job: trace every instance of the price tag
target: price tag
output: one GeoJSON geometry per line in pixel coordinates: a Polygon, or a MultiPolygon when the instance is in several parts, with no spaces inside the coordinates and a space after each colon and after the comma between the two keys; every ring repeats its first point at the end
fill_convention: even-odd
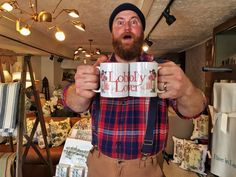
{"type": "Polygon", "coordinates": [[[225,133],[227,133],[228,117],[229,116],[225,113],[222,113],[221,118],[221,130],[225,133]]]}

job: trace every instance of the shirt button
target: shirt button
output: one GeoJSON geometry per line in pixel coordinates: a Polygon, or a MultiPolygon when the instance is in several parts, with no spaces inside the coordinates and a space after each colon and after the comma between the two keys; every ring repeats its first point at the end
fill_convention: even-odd
{"type": "Polygon", "coordinates": [[[125,105],[127,103],[124,101],[122,101],[122,105],[125,105]]]}

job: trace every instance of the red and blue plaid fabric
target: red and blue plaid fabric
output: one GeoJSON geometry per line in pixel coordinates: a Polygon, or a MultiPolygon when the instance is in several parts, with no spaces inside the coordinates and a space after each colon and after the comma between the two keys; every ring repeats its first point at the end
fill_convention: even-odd
{"type": "MultiPolygon", "coordinates": [[[[113,158],[126,159],[135,159],[141,157],[141,150],[146,130],[146,124],[148,115],[149,105],[150,98],[138,98],[134,97],[118,98],[106,98],[100,97],[100,115],[98,123],[98,128],[96,133],[96,128],[92,126],[93,131],[93,135],[96,134],[98,138],[98,149],[104,154],[108,156],[113,158]]],[[[167,104],[166,100],[162,99],[158,99],[158,117],[156,120],[154,135],[153,154],[157,153],[165,147],[165,143],[167,136],[168,127],[167,118],[167,104]]],[[[97,111],[92,108],[92,115],[97,111]]],[[[93,106],[96,107],[95,102],[94,102],[93,106]]]]}
{"type": "MultiPolygon", "coordinates": [[[[100,97],[100,113],[98,122],[98,126],[96,129],[93,118],[92,123],[93,140],[96,135],[99,143],[97,144],[93,141],[92,142],[93,145],[97,145],[100,151],[104,154],[108,156],[113,158],[124,159],[133,159],[140,158],[142,155],[141,150],[143,143],[146,131],[146,126],[148,115],[149,106],[150,98],[138,97],[114,98],[108,98],[100,97]]],[[[158,114],[156,120],[154,134],[154,142],[153,147],[152,154],[155,154],[164,149],[167,137],[168,128],[167,109],[169,104],[174,106],[175,111],[177,106],[175,100],[169,100],[157,98],[158,104],[157,103],[158,114]]],[[[154,58],[149,55],[143,55],[140,57],[140,61],[150,61],[154,58]]],[[[93,117],[97,113],[96,106],[96,101],[94,101],[91,108],[91,112],[93,117]]],[[[114,57],[110,59],[114,62],[114,57]]]]}

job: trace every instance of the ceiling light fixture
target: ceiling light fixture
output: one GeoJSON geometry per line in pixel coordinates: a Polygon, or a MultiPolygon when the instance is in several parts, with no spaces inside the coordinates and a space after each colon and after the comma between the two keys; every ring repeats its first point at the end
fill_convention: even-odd
{"type": "Polygon", "coordinates": [[[54,56],[55,55],[51,55],[49,59],[52,60],[53,60],[54,56]]]}
{"type": "MultiPolygon", "coordinates": [[[[167,5],[157,20],[151,29],[148,33],[146,38],[149,38],[156,27],[162,19],[164,15],[165,16],[167,17],[169,16],[173,16],[170,18],[176,19],[174,20],[171,21],[175,21],[177,19],[172,15],[169,14],[171,5],[173,4],[174,0],[169,0],[168,4],[167,5]]],[[[169,20],[168,23],[170,23],[169,20]]]]}
{"type": "MultiPolygon", "coordinates": [[[[51,13],[44,10],[38,11],[38,4],[37,0],[35,0],[33,4],[32,1],[33,0],[29,0],[30,7],[32,11],[33,12],[28,12],[20,7],[19,3],[15,0],[8,0],[0,5],[0,12],[1,14],[1,10],[6,12],[12,16],[15,17],[16,20],[10,18],[10,17],[6,16],[6,20],[7,19],[16,23],[16,31],[17,31],[21,34],[26,36],[31,34],[30,27],[32,27],[33,26],[28,24],[27,25],[28,21],[33,20],[33,22],[51,22],[53,27],[49,27],[48,29],[50,29],[54,28],[54,26],[59,26],[60,25],[56,24],[56,19],[63,13],[61,12],[66,12],[70,17],[74,18],[78,18],[79,16],[79,12],[75,9],[62,9],[58,14],[54,16],[55,13],[62,0],[59,0],[55,8],[51,13]],[[31,17],[29,19],[25,19],[26,14],[27,15],[31,17]],[[20,22],[25,24],[24,25],[23,27],[20,27],[20,22]],[[20,14],[15,12],[18,11],[16,10],[20,11],[20,14]]],[[[71,22],[71,24],[81,31],[85,31],[85,25],[81,21],[75,20],[66,20],[65,22],[61,23],[61,25],[67,22],[71,22]]],[[[58,27],[57,27],[55,32],[55,36],[61,36],[56,38],[57,40],[61,41],[65,40],[65,35],[63,31],[62,30],[58,30],[58,27]]]]}
{"type": "Polygon", "coordinates": [[[74,55],[74,60],[77,60],[81,58],[88,58],[93,61],[94,61],[98,58],[97,57],[96,55],[100,55],[101,54],[101,50],[98,48],[96,48],[93,52],[92,47],[92,45],[93,39],[89,39],[89,51],[87,51],[83,48],[80,46],[75,50],[74,55]]]}
{"type": "Polygon", "coordinates": [[[149,39],[149,35],[146,39],[145,37],[144,43],[142,47],[143,51],[146,52],[150,49],[149,48],[153,45],[153,42],[149,39]]]}
{"type": "Polygon", "coordinates": [[[5,2],[1,4],[1,8],[9,12],[13,10],[15,6],[14,3],[15,5],[16,1],[12,1],[8,2],[5,2]]]}
{"type": "Polygon", "coordinates": [[[57,60],[57,62],[61,63],[64,59],[61,57],[60,56],[57,60]]]}
{"type": "Polygon", "coordinates": [[[170,7],[168,8],[163,11],[163,15],[166,19],[166,23],[169,25],[173,24],[176,20],[175,16],[174,15],[170,15],[170,7]]]}
{"type": "Polygon", "coordinates": [[[65,39],[65,35],[63,31],[61,31],[57,26],[56,29],[55,36],[58,41],[64,41],[65,39]]]}
{"type": "Polygon", "coordinates": [[[78,29],[82,31],[85,31],[85,25],[80,21],[72,21],[72,24],[78,29]]]}
{"type": "Polygon", "coordinates": [[[75,18],[79,18],[79,12],[77,10],[73,9],[63,9],[53,18],[55,19],[60,15],[61,15],[62,12],[66,12],[70,17],[75,18]]]}
{"type": "Polygon", "coordinates": [[[29,26],[30,25],[26,25],[22,27],[20,25],[20,20],[16,20],[16,30],[22,35],[27,36],[31,34],[31,32],[29,26]]]}
{"type": "Polygon", "coordinates": [[[101,54],[101,50],[97,48],[95,53],[98,55],[100,55],[101,54]]]}

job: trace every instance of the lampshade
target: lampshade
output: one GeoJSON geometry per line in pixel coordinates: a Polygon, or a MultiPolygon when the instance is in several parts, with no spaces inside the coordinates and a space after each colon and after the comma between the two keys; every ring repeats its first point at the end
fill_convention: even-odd
{"type": "Polygon", "coordinates": [[[37,19],[39,22],[52,22],[52,17],[51,13],[44,11],[42,11],[38,14],[37,19]]]}
{"type": "Polygon", "coordinates": [[[65,11],[69,14],[68,15],[74,18],[78,18],[79,16],[79,12],[77,10],[73,9],[68,9],[65,11]]]}
{"type": "MultiPolygon", "coordinates": [[[[13,81],[17,81],[21,80],[21,72],[13,72],[12,75],[12,79],[13,81]]],[[[30,74],[28,71],[26,74],[26,88],[30,87],[31,85],[32,87],[31,77],[30,79],[30,74]]],[[[33,76],[35,80],[35,75],[33,72],[33,76]]]]}
{"type": "Polygon", "coordinates": [[[5,79],[5,82],[11,82],[12,80],[12,78],[10,74],[7,70],[3,70],[3,74],[5,79]]]}
{"type": "Polygon", "coordinates": [[[85,31],[85,26],[82,22],[78,21],[72,21],[72,24],[78,29],[82,31],[85,31]]]}

